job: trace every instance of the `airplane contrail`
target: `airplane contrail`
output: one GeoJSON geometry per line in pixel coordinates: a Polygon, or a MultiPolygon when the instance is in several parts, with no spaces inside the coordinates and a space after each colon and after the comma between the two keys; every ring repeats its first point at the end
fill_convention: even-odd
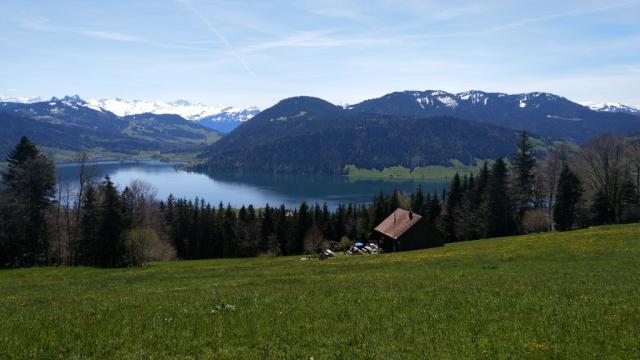
{"type": "Polygon", "coordinates": [[[258,78],[256,74],[249,66],[244,59],[232,46],[228,40],[213,24],[210,20],[199,11],[195,7],[190,0],[178,0],[186,6],[188,10],[201,20],[201,21],[209,30],[215,34],[217,38],[221,41],[227,50],[239,61],[242,66],[254,79],[258,78]]]}

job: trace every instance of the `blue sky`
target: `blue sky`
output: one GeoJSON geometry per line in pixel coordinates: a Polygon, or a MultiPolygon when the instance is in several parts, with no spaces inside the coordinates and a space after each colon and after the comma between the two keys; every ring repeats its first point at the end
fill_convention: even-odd
{"type": "Polygon", "coordinates": [[[59,1],[0,0],[0,96],[45,96],[78,94],[85,98],[123,97],[128,99],[171,100],[180,99],[215,104],[268,106],[283,98],[298,95],[318,96],[337,103],[352,103],[398,90],[440,89],[452,92],[475,90],[510,92],[549,91],[576,101],[614,101],[640,106],[640,0],[578,1],[462,1],[400,0],[358,1],[352,0],[242,1],[221,0],[59,1]]]}

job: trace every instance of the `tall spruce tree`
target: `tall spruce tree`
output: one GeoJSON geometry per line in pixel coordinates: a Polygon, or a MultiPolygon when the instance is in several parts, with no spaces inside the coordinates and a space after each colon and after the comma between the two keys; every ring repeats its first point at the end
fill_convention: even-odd
{"type": "Polygon", "coordinates": [[[383,193],[379,192],[374,198],[371,208],[372,214],[372,221],[375,225],[379,224],[388,216],[383,193]]]}
{"type": "Polygon", "coordinates": [[[477,182],[473,174],[470,174],[463,183],[463,195],[459,204],[456,209],[454,214],[456,219],[455,226],[456,238],[459,240],[466,240],[475,239],[481,237],[483,233],[484,225],[481,220],[481,201],[483,194],[483,187],[481,182],[477,182]]]}
{"type": "Polygon", "coordinates": [[[401,205],[400,197],[401,197],[400,193],[396,188],[389,197],[387,203],[387,215],[393,213],[396,209],[400,207],[401,205]]]}
{"type": "Polygon", "coordinates": [[[485,200],[486,204],[487,218],[487,235],[491,237],[505,236],[514,234],[515,230],[515,223],[511,200],[508,191],[508,170],[505,162],[502,158],[498,158],[495,162],[490,173],[485,200]]]}
{"type": "Polygon", "coordinates": [[[223,257],[236,257],[238,252],[237,248],[238,220],[235,212],[229,203],[224,212],[222,227],[223,245],[223,257]]]}
{"type": "Polygon", "coordinates": [[[556,225],[556,229],[561,231],[570,230],[574,226],[576,222],[578,206],[582,193],[582,186],[580,181],[576,175],[572,172],[566,164],[565,164],[560,174],[558,182],[556,197],[556,202],[553,211],[553,217],[556,225]]]}
{"type": "Polygon", "coordinates": [[[89,186],[84,191],[81,207],[81,214],[79,226],[80,235],[74,247],[75,249],[74,263],[80,265],[87,265],[92,266],[98,264],[98,259],[101,255],[101,248],[98,242],[98,232],[96,226],[98,223],[97,195],[94,186],[89,186]]]}
{"type": "Polygon", "coordinates": [[[290,231],[289,230],[290,225],[287,218],[287,211],[284,205],[281,205],[280,208],[275,210],[275,216],[274,233],[279,244],[280,248],[280,253],[288,255],[287,237],[290,231]]]}
{"type": "Polygon", "coordinates": [[[456,241],[456,212],[461,203],[463,194],[461,179],[458,173],[456,173],[453,178],[450,187],[450,189],[446,197],[445,206],[445,213],[442,220],[443,222],[442,230],[448,242],[456,241]]]}
{"type": "Polygon", "coordinates": [[[203,208],[200,227],[201,227],[201,237],[199,253],[200,258],[214,258],[214,251],[213,249],[216,245],[216,236],[215,238],[217,223],[215,214],[215,210],[209,203],[205,203],[202,199],[203,204],[202,208],[203,208]]]}
{"type": "Polygon", "coordinates": [[[522,132],[517,145],[517,150],[513,160],[513,171],[514,175],[513,192],[518,220],[519,222],[523,217],[525,212],[531,208],[531,204],[533,200],[534,181],[535,181],[534,169],[536,162],[533,152],[533,146],[530,138],[526,132],[522,132]]]}
{"type": "Polygon", "coordinates": [[[435,222],[440,215],[441,215],[441,211],[442,209],[440,201],[436,193],[434,193],[434,194],[429,202],[428,213],[428,217],[431,222],[435,222]]]}
{"type": "Polygon", "coordinates": [[[425,203],[424,193],[423,192],[421,184],[418,184],[418,185],[414,193],[412,194],[411,199],[411,210],[416,213],[423,215],[425,203]]]}
{"type": "Polygon", "coordinates": [[[55,191],[55,169],[53,164],[27,137],[22,137],[20,141],[8,155],[6,159],[8,165],[6,170],[2,175],[2,182],[7,188],[5,195],[11,210],[6,219],[8,223],[4,224],[10,231],[5,231],[4,240],[0,238],[0,244],[5,250],[5,262],[11,266],[28,266],[47,263],[49,248],[47,224],[45,213],[47,208],[52,204],[55,191]]]}
{"type": "Polygon", "coordinates": [[[480,205],[483,199],[483,195],[484,195],[486,191],[490,173],[488,166],[488,162],[485,161],[483,165],[478,174],[477,178],[475,182],[475,189],[471,195],[471,199],[473,204],[476,208],[480,205]]]}
{"type": "Polygon", "coordinates": [[[313,223],[313,218],[309,211],[309,207],[305,201],[300,206],[297,212],[294,217],[294,223],[293,231],[291,235],[289,248],[290,254],[299,254],[303,253],[304,249],[304,237],[306,233],[310,228],[313,223]]]}
{"type": "Polygon", "coordinates": [[[6,157],[6,162],[8,163],[6,172],[2,173],[3,182],[8,186],[14,189],[21,185],[20,178],[22,167],[27,161],[35,159],[40,153],[36,145],[30,141],[27,137],[23,136],[15,147],[6,157]]]}
{"type": "MultiPolygon", "coordinates": [[[[262,211],[261,232],[261,248],[264,250],[268,248],[273,252],[275,250],[270,246],[275,246],[274,242],[279,246],[277,242],[277,237],[270,237],[274,232],[274,223],[273,212],[271,208],[268,203],[267,203],[263,212],[262,211]],[[271,241],[271,244],[268,243],[271,241]]],[[[279,253],[279,251],[276,252],[279,253]]]]}
{"type": "Polygon", "coordinates": [[[100,255],[95,264],[100,267],[116,267],[125,265],[124,260],[124,248],[121,235],[125,227],[125,216],[123,210],[123,205],[118,191],[108,175],[107,175],[100,188],[101,192],[101,200],[99,208],[99,215],[97,241],[100,255]]]}

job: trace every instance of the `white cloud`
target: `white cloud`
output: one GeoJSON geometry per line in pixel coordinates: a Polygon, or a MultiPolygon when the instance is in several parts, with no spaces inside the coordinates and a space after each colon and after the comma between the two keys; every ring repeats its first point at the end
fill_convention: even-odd
{"type": "Polygon", "coordinates": [[[78,34],[91,37],[102,39],[118,41],[127,42],[143,42],[146,41],[142,38],[116,32],[103,31],[93,30],[75,30],[78,34]]]}

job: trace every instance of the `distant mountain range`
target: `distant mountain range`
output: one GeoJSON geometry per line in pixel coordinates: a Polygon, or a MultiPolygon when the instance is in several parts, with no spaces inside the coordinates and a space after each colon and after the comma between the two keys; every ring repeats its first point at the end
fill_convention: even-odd
{"type": "Polygon", "coordinates": [[[317,98],[301,97],[286,99],[259,114],[211,146],[203,156],[207,163],[204,168],[246,169],[278,172],[341,173],[346,165],[377,169],[398,165],[410,168],[428,165],[447,165],[453,158],[469,165],[480,159],[511,155],[515,148],[515,139],[521,131],[527,131],[544,143],[549,143],[553,140],[566,140],[580,143],[610,131],[626,134],[640,132],[640,117],[625,113],[596,111],[553,94],[539,92],[513,95],[475,91],[454,94],[438,90],[397,92],[349,106],[339,107],[317,98]]]}
{"type": "Polygon", "coordinates": [[[538,92],[519,94],[490,93],[479,91],[471,91],[454,94],[438,90],[429,90],[425,91],[413,91],[395,92],[376,99],[367,100],[347,108],[356,112],[424,118],[435,116],[451,116],[495,125],[507,128],[526,131],[551,138],[583,142],[604,132],[612,131],[624,134],[640,131],[640,117],[618,111],[594,111],[589,108],[554,94],[538,92]]]}
{"type": "MultiPolygon", "coordinates": [[[[241,123],[256,115],[261,109],[252,106],[248,107],[235,107],[219,105],[217,106],[211,106],[198,103],[193,104],[185,100],[180,100],[169,102],[159,101],[128,100],[117,98],[112,99],[103,99],[83,101],[80,105],[91,108],[98,111],[108,111],[120,117],[148,113],[163,115],[167,114],[178,115],[187,120],[198,122],[202,125],[222,133],[227,133],[231,131],[241,123]]],[[[0,102],[7,102],[28,104],[49,101],[40,97],[4,97],[0,96],[0,102]]],[[[68,98],[81,98],[76,95],[68,98]]]]}
{"type": "Polygon", "coordinates": [[[88,103],[77,96],[67,96],[63,98],[53,98],[47,101],[25,102],[0,102],[0,154],[2,158],[18,141],[24,134],[49,151],[58,155],[80,151],[87,151],[100,157],[106,156],[111,158],[121,156],[125,157],[142,152],[160,154],[172,152],[181,152],[194,151],[214,142],[221,137],[220,133],[192,121],[188,121],[177,115],[168,114],[164,115],[147,113],[135,115],[119,116],[109,111],[93,109],[88,103]]]}
{"type": "Polygon", "coordinates": [[[615,112],[631,114],[636,115],[640,115],[640,107],[634,107],[614,102],[610,103],[582,102],[581,105],[585,106],[595,111],[604,112],[615,112]]]}
{"type": "Polygon", "coordinates": [[[45,100],[38,98],[0,98],[0,153],[5,153],[25,134],[46,148],[69,152],[83,150],[122,154],[176,151],[186,152],[203,151],[203,167],[273,171],[278,172],[341,173],[347,164],[369,169],[400,165],[411,168],[428,165],[446,165],[453,159],[469,164],[481,159],[511,155],[518,132],[526,130],[544,144],[557,139],[581,143],[609,131],[625,134],[640,133],[640,113],[634,108],[617,104],[579,104],[557,95],[546,93],[507,94],[472,91],[454,94],[439,90],[396,92],[348,106],[336,106],[318,98],[298,97],[283,100],[274,106],[261,112],[255,107],[243,108],[213,107],[180,100],[173,102],[128,101],[119,99],[84,100],[75,95],[45,100]],[[231,132],[217,141],[225,132],[231,132]]]}
{"type": "MultiPolygon", "coordinates": [[[[533,93],[512,95],[475,91],[453,94],[438,90],[428,91],[409,91],[392,93],[377,99],[368,100],[356,105],[346,106],[361,111],[372,111],[379,113],[387,113],[386,109],[371,109],[372,104],[387,101],[383,106],[394,106],[388,100],[400,100],[402,95],[413,94],[416,104],[410,101],[399,106],[406,106],[402,111],[390,110],[392,114],[404,113],[421,117],[438,115],[455,116],[479,120],[485,116],[493,115],[494,110],[501,111],[506,103],[511,102],[521,109],[525,108],[528,101],[535,101],[530,107],[535,107],[544,112],[546,108],[540,109],[540,99],[547,100],[545,106],[564,98],[549,93],[533,93]],[[412,109],[417,103],[421,109],[412,109]]],[[[186,100],[166,101],[130,100],[117,98],[107,99],[87,100],[83,105],[99,111],[109,111],[120,117],[145,113],[178,115],[187,120],[194,121],[221,133],[228,133],[260,112],[259,108],[254,106],[236,107],[220,105],[212,106],[199,103],[192,103],[186,100]]],[[[575,103],[570,102],[572,106],[581,105],[597,112],[620,113],[640,116],[640,108],[613,102],[604,103],[590,102],[575,103]]],[[[49,100],[41,97],[12,97],[0,96],[0,102],[29,103],[45,102],[49,100]]],[[[559,115],[545,114],[551,116],[557,116],[556,120],[565,119],[574,120],[582,118],[570,118],[559,115]]],[[[518,117],[518,111],[514,114],[504,114],[500,116],[518,117]]],[[[575,108],[568,111],[573,112],[582,108],[575,108]]]]}

